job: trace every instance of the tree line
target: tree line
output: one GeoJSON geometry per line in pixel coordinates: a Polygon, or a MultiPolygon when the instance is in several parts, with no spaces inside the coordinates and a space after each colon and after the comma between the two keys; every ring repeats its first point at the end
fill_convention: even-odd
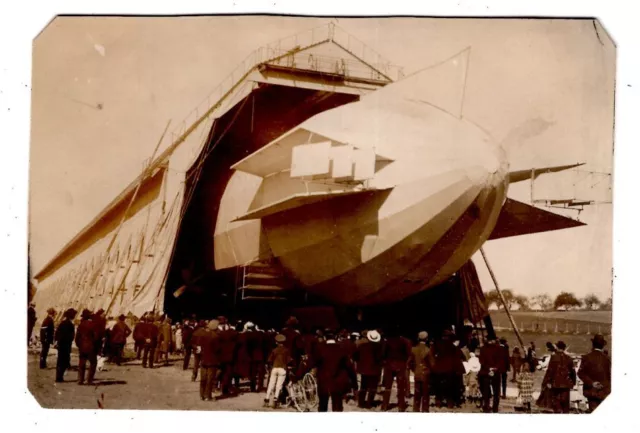
{"type": "MultiPolygon", "coordinates": [[[[516,308],[521,311],[542,311],[565,310],[582,310],[593,311],[598,310],[607,311],[611,311],[612,305],[612,297],[602,300],[592,293],[587,295],[583,298],[576,297],[573,293],[567,292],[562,292],[553,299],[547,294],[540,294],[530,297],[523,295],[519,295],[509,289],[501,291],[505,302],[509,310],[516,308]]],[[[495,304],[498,309],[504,309],[503,303],[496,289],[485,293],[485,301],[488,308],[495,304]]]]}

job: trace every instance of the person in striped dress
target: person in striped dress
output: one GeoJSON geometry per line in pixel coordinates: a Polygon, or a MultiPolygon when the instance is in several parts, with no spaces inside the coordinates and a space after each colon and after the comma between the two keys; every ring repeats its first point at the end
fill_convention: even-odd
{"type": "Polygon", "coordinates": [[[519,392],[518,399],[527,412],[531,412],[531,404],[533,400],[534,376],[535,368],[535,364],[529,360],[524,363],[524,364],[520,373],[518,376],[518,388],[519,392]]]}

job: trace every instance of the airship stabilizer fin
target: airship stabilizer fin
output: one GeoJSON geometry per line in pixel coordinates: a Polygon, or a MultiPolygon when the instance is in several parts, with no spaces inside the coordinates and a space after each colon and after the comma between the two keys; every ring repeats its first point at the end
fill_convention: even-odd
{"type": "Polygon", "coordinates": [[[539,176],[543,174],[558,172],[578,167],[583,165],[586,163],[577,163],[575,164],[549,167],[539,168],[524,170],[513,171],[509,173],[509,181],[511,184],[527,180],[534,179],[539,176]]]}
{"type": "Polygon", "coordinates": [[[378,189],[362,189],[358,190],[351,190],[335,191],[325,192],[327,191],[294,194],[280,200],[250,211],[232,221],[240,221],[263,218],[277,213],[300,207],[306,205],[328,200],[333,198],[351,195],[356,195],[375,192],[384,190],[378,189]]]}
{"type": "Polygon", "coordinates": [[[508,198],[503,206],[496,225],[488,240],[490,240],[549,231],[582,226],[586,224],[570,218],[560,215],[508,198]]]}

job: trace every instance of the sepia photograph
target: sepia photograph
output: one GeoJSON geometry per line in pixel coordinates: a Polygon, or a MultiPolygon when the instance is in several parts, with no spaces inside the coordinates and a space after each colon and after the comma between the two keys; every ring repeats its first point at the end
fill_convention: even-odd
{"type": "Polygon", "coordinates": [[[42,408],[297,412],[410,412],[552,414],[591,414],[611,394],[612,334],[614,119],[617,45],[598,18],[299,17],[270,15],[134,16],[59,16],[55,17],[33,40],[29,168],[28,273],[27,337],[27,388],[42,408]]]}

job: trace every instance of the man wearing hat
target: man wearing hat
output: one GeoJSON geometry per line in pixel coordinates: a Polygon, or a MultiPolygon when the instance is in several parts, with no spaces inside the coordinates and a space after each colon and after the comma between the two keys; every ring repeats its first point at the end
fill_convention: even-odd
{"type": "Polygon", "coordinates": [[[502,398],[506,400],[506,394],[508,373],[510,370],[510,349],[506,339],[504,338],[500,338],[499,343],[500,348],[503,352],[503,358],[500,366],[501,384],[502,398]]]}
{"type": "Polygon", "coordinates": [[[356,363],[356,371],[360,376],[360,388],[358,394],[358,407],[365,408],[371,408],[373,405],[382,369],[382,348],[381,337],[380,333],[375,330],[371,330],[366,333],[367,340],[359,344],[353,356],[353,358],[356,363]]]}
{"type": "Polygon", "coordinates": [[[566,345],[563,341],[558,341],[556,353],[552,355],[542,384],[543,388],[551,389],[553,411],[556,413],[570,413],[570,390],[576,385],[576,374],[572,358],[565,353],[566,345]]]}
{"type": "Polygon", "coordinates": [[[212,400],[212,394],[217,374],[217,371],[220,364],[220,340],[218,330],[219,325],[217,320],[211,320],[204,329],[197,341],[200,354],[200,396],[202,400],[212,400]]]}
{"type": "Polygon", "coordinates": [[[271,367],[271,371],[266,394],[264,401],[266,406],[267,404],[275,408],[277,405],[287,373],[287,369],[293,362],[290,351],[284,344],[286,341],[286,337],[280,333],[275,336],[276,347],[271,352],[268,358],[268,363],[271,367]]]}
{"type": "Polygon", "coordinates": [[[128,337],[132,332],[128,325],[125,322],[125,315],[121,314],[118,318],[118,320],[113,326],[110,333],[110,340],[113,357],[117,365],[121,365],[122,357],[124,348],[128,337]]]}
{"type": "Polygon", "coordinates": [[[73,321],[77,313],[73,308],[64,311],[63,319],[56,330],[55,337],[58,353],[56,369],[56,382],[63,382],[64,373],[70,365],[70,359],[72,346],[75,334],[75,329],[73,321]]]}
{"type": "Polygon", "coordinates": [[[298,328],[299,324],[298,320],[295,316],[291,316],[286,322],[280,333],[285,336],[286,340],[284,344],[290,351],[296,367],[299,365],[301,358],[304,353],[304,345],[301,334],[298,328]]]}
{"type": "Polygon", "coordinates": [[[76,333],[75,342],[79,352],[78,379],[78,385],[84,384],[85,378],[86,363],[89,361],[89,371],[87,381],[88,385],[92,386],[97,366],[97,353],[98,347],[96,344],[96,330],[91,320],[92,316],[91,312],[85,308],[81,315],[81,321],[76,333]]]}
{"type": "Polygon", "coordinates": [[[427,344],[428,333],[425,330],[418,333],[418,344],[412,348],[412,352],[408,362],[409,367],[414,373],[414,397],[413,412],[429,412],[430,394],[429,388],[430,376],[435,360],[427,344]]]}
{"type": "Polygon", "coordinates": [[[184,351],[183,370],[187,370],[189,367],[192,351],[192,346],[191,341],[193,334],[194,330],[194,326],[191,320],[185,318],[183,325],[183,331],[182,329],[184,351]]]}
{"type": "Polygon", "coordinates": [[[144,313],[140,319],[135,325],[133,331],[133,338],[135,343],[134,348],[136,355],[136,359],[140,361],[144,345],[144,329],[146,325],[146,313],[144,313]]]}
{"type": "Polygon", "coordinates": [[[54,324],[54,318],[57,312],[52,308],[47,309],[47,317],[43,321],[40,330],[41,349],[40,360],[40,369],[47,369],[47,359],[50,347],[54,340],[54,333],[55,329],[54,324]]]}
{"type": "Polygon", "coordinates": [[[383,396],[382,411],[387,411],[389,408],[390,396],[394,378],[397,383],[397,390],[398,408],[401,413],[406,410],[406,402],[405,397],[407,393],[408,383],[407,364],[412,351],[411,342],[400,334],[400,329],[394,326],[389,333],[389,337],[383,347],[383,381],[384,391],[383,396]]]}
{"type": "MultiPolygon", "coordinates": [[[[193,352],[194,358],[194,363],[192,375],[192,381],[196,381],[198,375],[198,371],[200,366],[201,354],[201,347],[199,343],[200,338],[204,336],[206,332],[207,323],[203,320],[200,320],[197,325],[192,335],[191,340],[191,344],[193,352]]],[[[217,320],[218,323],[220,327],[220,322],[221,321],[217,320]]]]}
{"type": "Polygon", "coordinates": [[[232,381],[234,373],[234,369],[236,358],[236,353],[238,336],[238,332],[226,323],[221,325],[219,334],[220,340],[220,384],[223,397],[224,396],[229,396],[232,392],[232,381]]]}
{"type": "Polygon", "coordinates": [[[464,372],[463,355],[461,349],[455,345],[456,338],[455,333],[450,329],[445,329],[442,334],[441,338],[435,342],[432,351],[434,359],[434,364],[431,371],[430,384],[435,390],[435,402],[437,407],[441,407],[445,400],[449,409],[460,404],[461,396],[462,376],[464,372]]]}
{"type": "Polygon", "coordinates": [[[102,353],[103,347],[105,343],[106,330],[106,326],[107,322],[104,309],[100,308],[95,312],[91,318],[95,331],[95,338],[96,352],[98,355],[102,353]]]}
{"type": "Polygon", "coordinates": [[[593,412],[610,393],[611,389],[610,381],[611,379],[611,362],[609,357],[603,352],[606,342],[603,335],[597,333],[592,340],[592,351],[583,356],[578,373],[578,377],[583,381],[583,393],[588,402],[589,408],[589,412],[593,412]]]}
{"type": "Polygon", "coordinates": [[[142,330],[143,346],[142,364],[143,368],[154,368],[155,352],[158,341],[158,335],[159,333],[158,328],[154,322],[154,318],[153,314],[147,314],[144,325],[142,330]]]}
{"type": "Polygon", "coordinates": [[[347,354],[344,346],[336,341],[336,335],[332,332],[326,332],[327,341],[318,346],[317,355],[312,361],[312,367],[317,368],[318,412],[327,412],[329,399],[331,399],[332,407],[332,412],[342,412],[344,397],[350,389],[352,385],[350,378],[355,374],[352,363],[347,354]]]}
{"type": "Polygon", "coordinates": [[[490,410],[490,401],[492,397],[493,403],[491,409],[493,413],[497,413],[499,409],[500,397],[500,383],[501,377],[500,373],[504,359],[504,354],[503,350],[498,344],[495,336],[491,335],[487,338],[487,343],[482,347],[480,351],[479,359],[481,366],[478,376],[483,402],[483,412],[488,413],[490,410]]]}

